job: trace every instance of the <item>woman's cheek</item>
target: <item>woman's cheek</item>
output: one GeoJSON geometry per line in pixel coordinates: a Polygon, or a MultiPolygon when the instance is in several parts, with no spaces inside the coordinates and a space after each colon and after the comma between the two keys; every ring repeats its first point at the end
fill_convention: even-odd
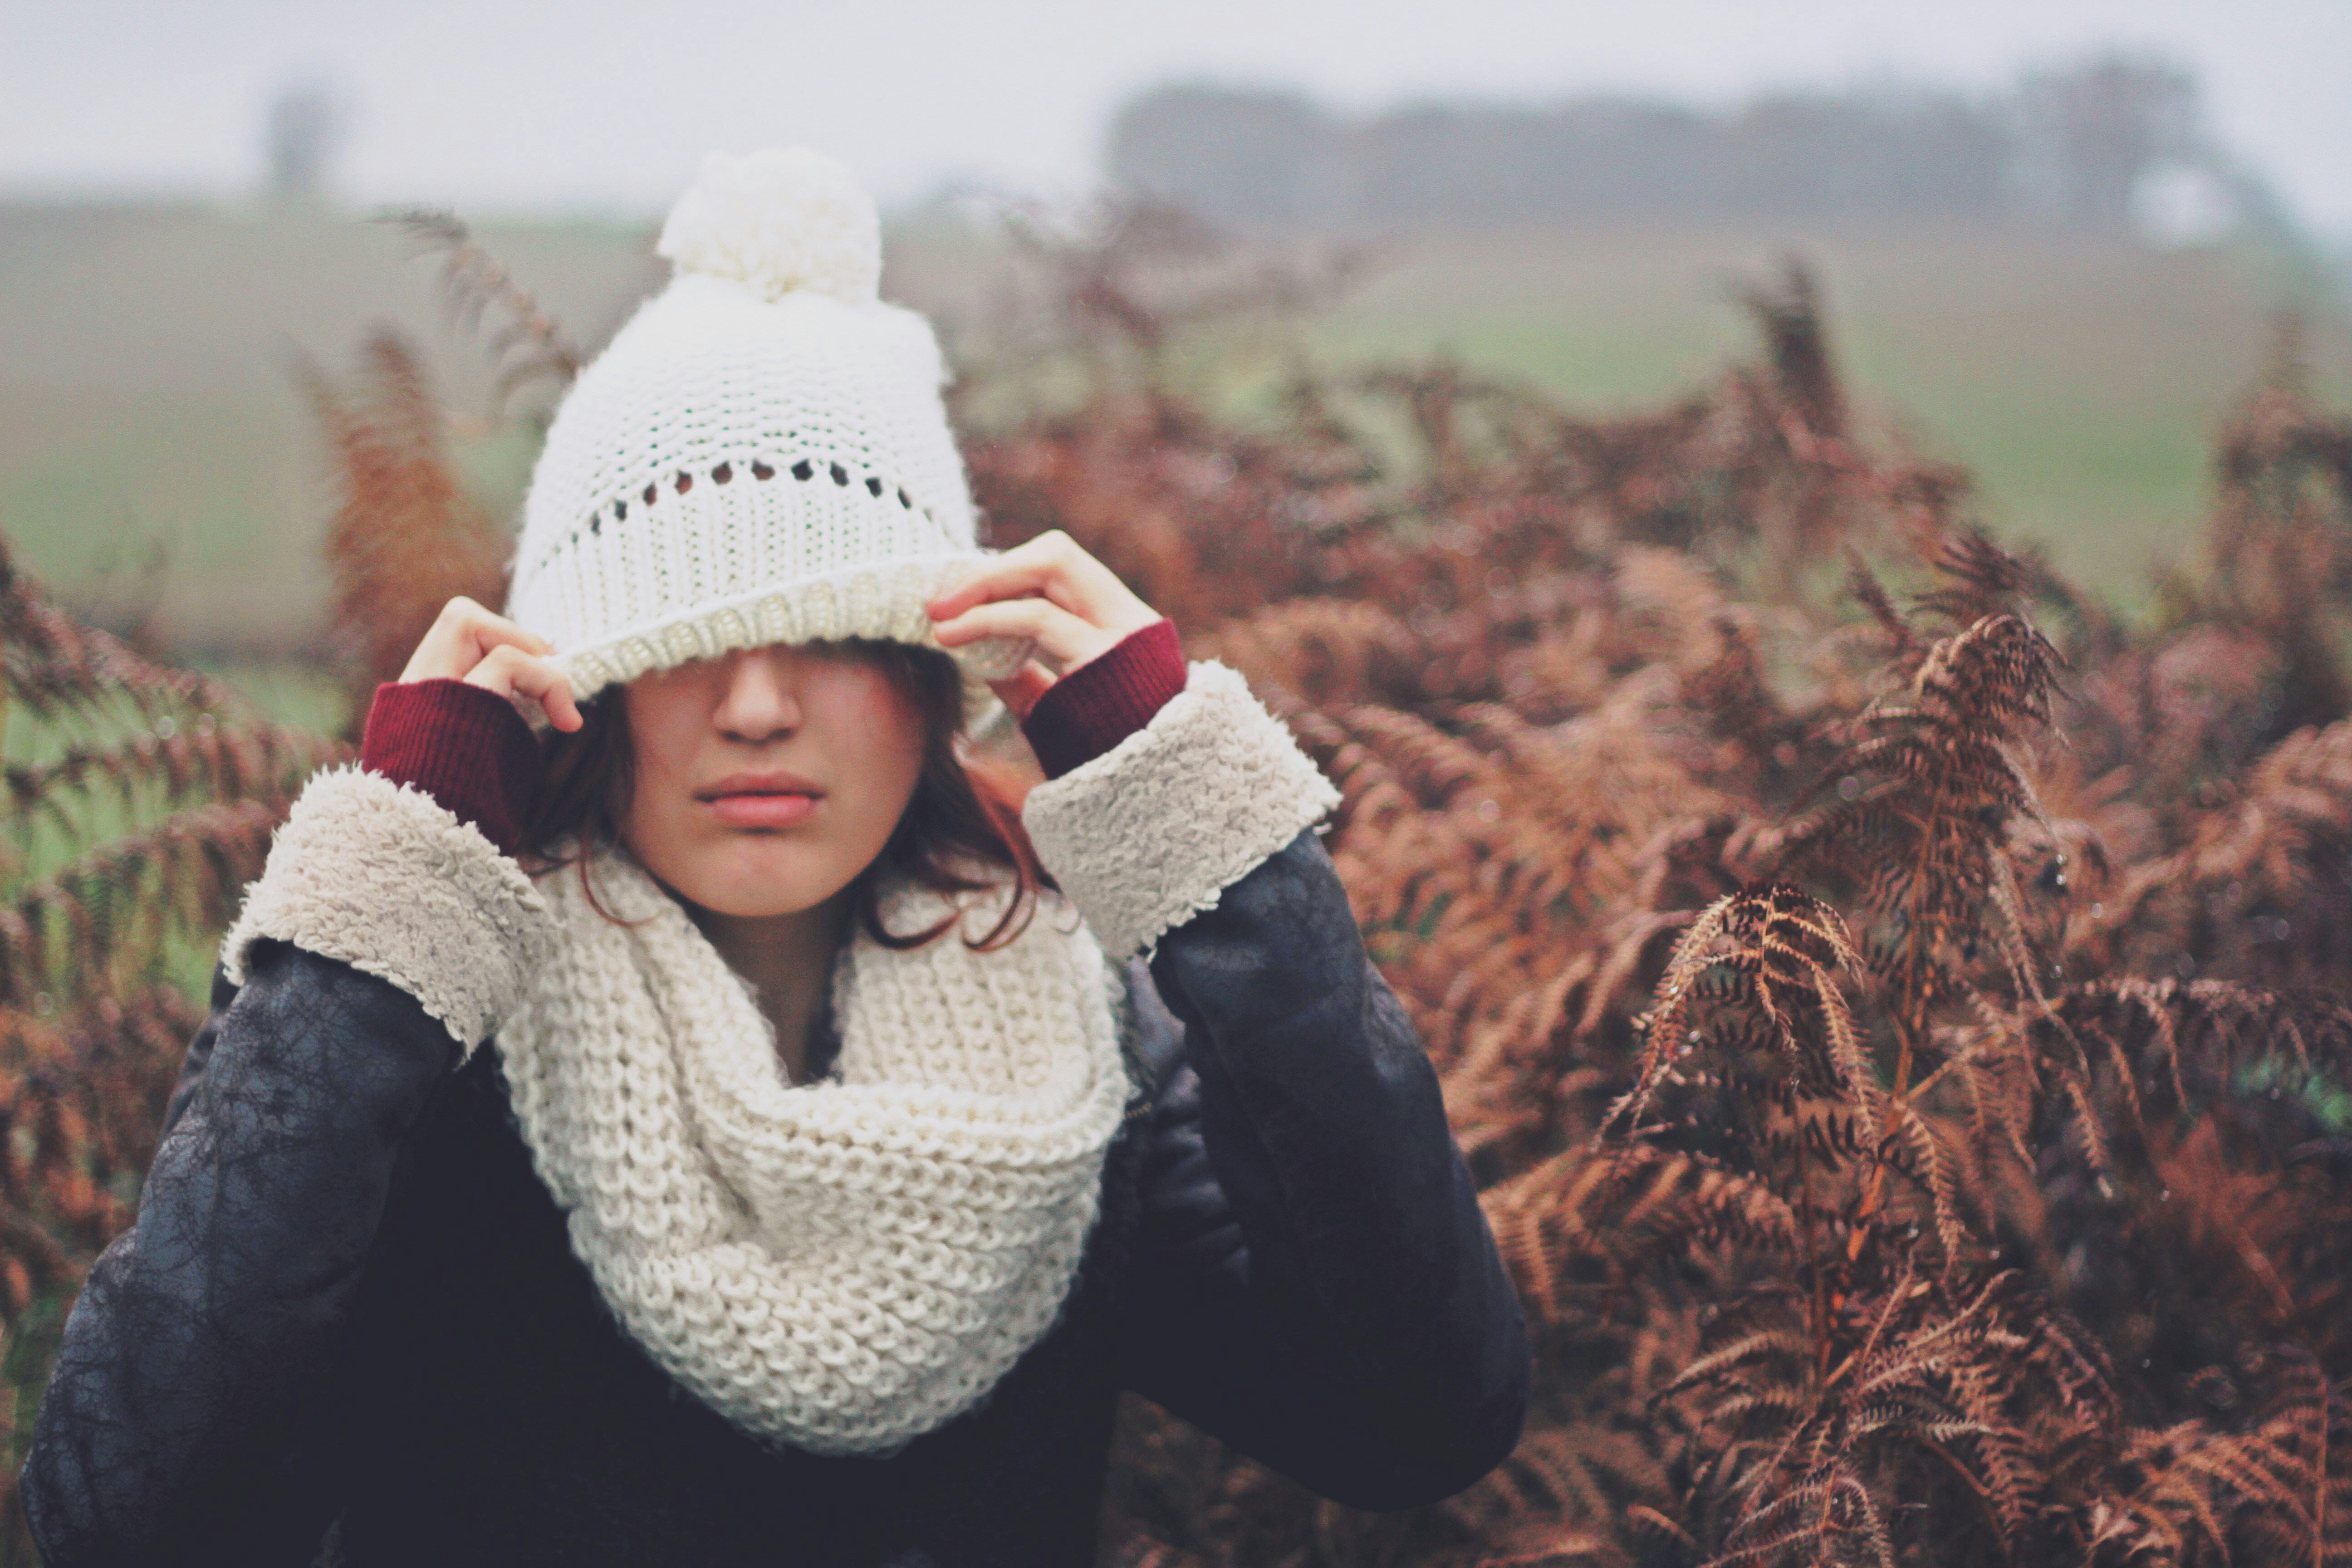
{"type": "Polygon", "coordinates": [[[856,795],[854,835],[864,854],[856,868],[880,852],[911,798],[922,764],[923,741],[919,714],[887,677],[871,668],[855,667],[839,671],[844,678],[827,695],[827,728],[841,765],[837,775],[856,795]]]}
{"type": "Polygon", "coordinates": [[[657,879],[694,898],[691,885],[706,880],[698,862],[707,858],[713,847],[692,812],[693,803],[681,780],[641,753],[622,837],[634,857],[657,879]]]}

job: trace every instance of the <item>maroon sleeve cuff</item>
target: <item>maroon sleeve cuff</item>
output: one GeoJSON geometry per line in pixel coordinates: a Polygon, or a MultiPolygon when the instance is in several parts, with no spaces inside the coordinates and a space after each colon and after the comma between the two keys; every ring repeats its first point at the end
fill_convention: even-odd
{"type": "Polygon", "coordinates": [[[1024,719],[1023,729],[1047,778],[1057,778],[1111,750],[1128,736],[1146,727],[1165,703],[1183,689],[1187,677],[1179,637],[1172,622],[1164,618],[1129,635],[1110,649],[1053,683],[1024,719]]]}
{"type": "Polygon", "coordinates": [[[539,748],[528,724],[505,697],[453,679],[379,685],[364,729],[360,759],[362,768],[423,791],[454,815],[474,826],[509,857],[520,847],[524,819],[541,769],[539,748]]]}

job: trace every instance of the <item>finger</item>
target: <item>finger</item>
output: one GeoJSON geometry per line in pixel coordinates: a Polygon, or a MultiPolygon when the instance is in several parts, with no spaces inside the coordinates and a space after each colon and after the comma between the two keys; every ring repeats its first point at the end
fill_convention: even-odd
{"type": "Polygon", "coordinates": [[[465,682],[506,695],[512,695],[523,671],[535,657],[516,647],[501,646],[491,649],[460,677],[465,682]]]}
{"type": "Polygon", "coordinates": [[[982,603],[934,627],[934,634],[942,647],[952,648],[992,637],[1031,639],[1053,667],[1065,673],[1114,647],[1123,634],[1108,631],[1055,605],[1036,597],[982,603]]]}
{"type": "Polygon", "coordinates": [[[989,683],[993,691],[1017,719],[1025,721],[1038,700],[1055,683],[1055,676],[1042,665],[1032,659],[1009,678],[989,683]]]}
{"type": "Polygon", "coordinates": [[[1129,630],[1158,617],[1109,569],[1059,531],[1053,531],[986,563],[933,598],[928,607],[934,619],[948,620],[979,604],[1003,599],[1039,595],[1097,625],[1129,630]]]}
{"type": "Polygon", "coordinates": [[[548,659],[534,657],[519,671],[515,685],[524,695],[537,700],[551,723],[561,731],[572,732],[583,728],[584,720],[572,695],[569,679],[548,659]]]}
{"type": "Polygon", "coordinates": [[[495,648],[463,678],[467,682],[510,698],[518,696],[538,701],[551,722],[566,732],[579,729],[583,722],[571,691],[569,680],[548,658],[526,653],[510,644],[495,648]]]}
{"type": "Polygon", "coordinates": [[[478,613],[467,622],[467,632],[479,658],[499,647],[512,647],[529,655],[543,657],[552,653],[552,647],[545,638],[527,630],[509,619],[485,610],[478,609],[478,613]]]}
{"type": "Polygon", "coordinates": [[[404,682],[440,678],[462,678],[478,659],[473,654],[467,626],[471,617],[482,611],[473,600],[460,595],[446,602],[418,643],[399,679],[404,682]]]}
{"type": "Polygon", "coordinates": [[[491,648],[503,646],[517,647],[530,653],[543,655],[553,651],[546,640],[461,595],[447,602],[419,644],[400,679],[404,681],[440,678],[462,679],[491,648]]]}
{"type": "Polygon", "coordinates": [[[935,619],[948,619],[978,604],[997,598],[1030,595],[1043,591],[1048,577],[1065,569],[1070,552],[1083,553],[1063,531],[1051,530],[1002,554],[970,566],[931,599],[929,607],[935,619]]]}

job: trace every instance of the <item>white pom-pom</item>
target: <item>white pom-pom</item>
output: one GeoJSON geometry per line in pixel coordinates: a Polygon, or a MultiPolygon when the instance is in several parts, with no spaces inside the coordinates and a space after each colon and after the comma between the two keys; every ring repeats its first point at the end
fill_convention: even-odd
{"type": "Polygon", "coordinates": [[[737,279],[768,300],[804,289],[857,305],[877,300],[881,263],[878,214],[873,202],[844,164],[803,146],[758,151],[739,158],[717,152],[707,155],[700,178],[671,209],[656,249],[680,269],[737,279]]]}

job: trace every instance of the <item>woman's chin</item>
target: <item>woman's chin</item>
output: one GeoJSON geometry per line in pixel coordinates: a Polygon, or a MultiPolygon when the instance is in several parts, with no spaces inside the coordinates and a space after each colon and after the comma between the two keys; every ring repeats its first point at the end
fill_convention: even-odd
{"type": "Polygon", "coordinates": [[[846,858],[814,855],[808,846],[746,833],[735,841],[705,847],[662,878],[676,893],[704,910],[736,919],[770,919],[803,913],[825,902],[849,883],[859,868],[846,858]]]}

